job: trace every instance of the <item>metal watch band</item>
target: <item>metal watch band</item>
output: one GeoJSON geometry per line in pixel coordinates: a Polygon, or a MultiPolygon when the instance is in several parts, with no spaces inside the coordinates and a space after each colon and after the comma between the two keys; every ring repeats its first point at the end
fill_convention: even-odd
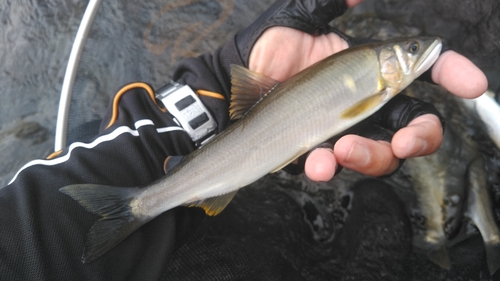
{"type": "Polygon", "coordinates": [[[162,87],[157,91],[156,98],[160,100],[164,105],[169,113],[173,115],[178,123],[192,139],[196,146],[201,146],[210,140],[215,134],[215,129],[217,128],[217,124],[211,114],[191,88],[187,85],[183,85],[173,81],[162,87]]]}

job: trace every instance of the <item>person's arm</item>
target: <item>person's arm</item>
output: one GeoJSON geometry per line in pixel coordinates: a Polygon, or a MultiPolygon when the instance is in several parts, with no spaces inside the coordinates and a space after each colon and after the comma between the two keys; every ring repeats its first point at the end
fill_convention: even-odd
{"type": "MultiPolygon", "coordinates": [[[[83,265],[80,260],[84,246],[85,237],[90,227],[98,217],[87,212],[70,198],[59,191],[62,186],[78,183],[96,183],[123,186],[143,186],[164,175],[163,162],[168,155],[188,154],[194,147],[192,141],[170,117],[158,108],[145,89],[136,87],[126,92],[119,101],[117,118],[108,129],[102,130],[91,143],[73,143],[54,158],[49,160],[34,160],[21,169],[9,185],[0,190],[0,280],[105,280],[134,278],[145,280],[157,279],[162,271],[165,261],[186,234],[191,232],[203,216],[203,212],[197,209],[179,208],[163,214],[140,229],[112,251],[94,263],[83,265]]],[[[108,116],[102,124],[110,124],[108,116]]]]}

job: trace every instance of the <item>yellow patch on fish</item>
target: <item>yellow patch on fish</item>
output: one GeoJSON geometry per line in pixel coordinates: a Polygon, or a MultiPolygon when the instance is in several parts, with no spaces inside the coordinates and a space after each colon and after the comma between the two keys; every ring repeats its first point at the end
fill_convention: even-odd
{"type": "Polygon", "coordinates": [[[379,92],[383,90],[385,87],[386,89],[386,86],[384,80],[380,77],[378,78],[377,91],[379,92]]]}
{"type": "Polygon", "coordinates": [[[344,75],[343,77],[344,79],[344,83],[352,92],[356,92],[357,91],[357,87],[355,82],[352,76],[348,75],[344,75]]]}

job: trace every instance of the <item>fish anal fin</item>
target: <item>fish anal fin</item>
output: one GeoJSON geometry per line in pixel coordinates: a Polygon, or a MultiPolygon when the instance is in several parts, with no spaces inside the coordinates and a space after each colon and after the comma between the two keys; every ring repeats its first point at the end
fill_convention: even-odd
{"type": "Polygon", "coordinates": [[[343,119],[349,119],[357,117],[375,108],[381,104],[385,90],[383,90],[383,91],[373,95],[361,101],[350,107],[343,112],[341,113],[340,118],[343,119]]]}
{"type": "Polygon", "coordinates": [[[238,65],[231,65],[231,85],[232,83],[231,92],[231,101],[229,109],[229,113],[232,120],[241,118],[257,103],[278,85],[279,81],[259,73],[248,70],[248,69],[238,65]]]}
{"type": "Polygon", "coordinates": [[[450,261],[448,253],[445,246],[442,246],[441,248],[435,251],[428,253],[427,255],[430,260],[441,267],[448,270],[451,268],[451,261],[450,261]]]}
{"type": "Polygon", "coordinates": [[[192,207],[199,207],[203,209],[207,215],[212,216],[218,215],[218,214],[222,212],[231,201],[234,197],[237,192],[237,190],[232,192],[218,196],[187,204],[187,206],[192,207]]]}

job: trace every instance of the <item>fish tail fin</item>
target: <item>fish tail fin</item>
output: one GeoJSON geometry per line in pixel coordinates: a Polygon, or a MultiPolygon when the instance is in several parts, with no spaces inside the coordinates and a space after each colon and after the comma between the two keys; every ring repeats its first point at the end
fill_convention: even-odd
{"type": "Polygon", "coordinates": [[[68,185],[59,190],[69,196],[77,202],[88,211],[102,217],[91,227],[86,239],[84,252],[82,258],[82,263],[90,263],[106,253],[140,227],[148,221],[134,214],[131,204],[132,200],[138,196],[141,190],[138,188],[124,188],[109,186],[89,184],[68,185]]]}
{"type": "Polygon", "coordinates": [[[500,268],[500,241],[496,241],[494,242],[486,242],[484,243],[488,268],[490,272],[491,276],[493,276],[500,268]]]}

